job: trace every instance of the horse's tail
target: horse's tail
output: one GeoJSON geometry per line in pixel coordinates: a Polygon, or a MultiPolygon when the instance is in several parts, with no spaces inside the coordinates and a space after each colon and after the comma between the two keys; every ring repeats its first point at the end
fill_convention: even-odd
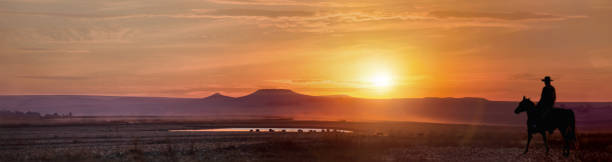
{"type": "Polygon", "coordinates": [[[576,136],[575,123],[575,116],[573,111],[571,110],[569,110],[570,114],[570,130],[571,128],[570,135],[571,139],[575,141],[577,140],[576,136]]]}
{"type": "Polygon", "coordinates": [[[571,110],[569,110],[569,114],[570,122],[568,133],[569,137],[569,139],[573,141],[576,148],[577,150],[578,148],[578,144],[576,132],[575,121],[575,116],[573,111],[571,110]]]}

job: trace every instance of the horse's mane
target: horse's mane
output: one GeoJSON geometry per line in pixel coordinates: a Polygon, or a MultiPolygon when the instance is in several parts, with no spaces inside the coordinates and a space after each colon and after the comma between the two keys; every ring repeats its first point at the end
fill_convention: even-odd
{"type": "Polygon", "coordinates": [[[523,102],[529,104],[526,106],[528,106],[526,110],[530,112],[533,112],[538,113],[540,109],[537,108],[538,104],[537,106],[534,102],[527,98],[528,99],[523,100],[523,102]]]}
{"type": "Polygon", "coordinates": [[[525,99],[527,100],[522,101],[528,103],[530,107],[531,107],[535,108],[536,106],[536,104],[532,101],[529,99],[525,99]]]}

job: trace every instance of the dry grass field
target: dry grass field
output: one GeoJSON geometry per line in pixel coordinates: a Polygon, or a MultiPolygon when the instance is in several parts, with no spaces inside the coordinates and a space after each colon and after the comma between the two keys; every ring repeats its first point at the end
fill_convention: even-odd
{"type": "Polygon", "coordinates": [[[481,126],[438,124],[403,122],[337,122],[274,120],[206,121],[197,121],[157,120],[146,122],[61,122],[55,124],[51,122],[40,122],[36,124],[4,125],[0,130],[0,161],[608,161],[612,160],[612,133],[600,132],[579,132],[579,145],[568,158],[561,155],[562,142],[558,131],[550,137],[551,150],[550,154],[545,154],[541,137],[536,135],[532,142],[529,153],[522,155],[526,139],[525,127],[495,126],[481,126]],[[229,128],[233,127],[312,128],[327,128],[351,130],[355,133],[345,133],[245,132],[172,132],[168,130],[186,129],[229,128]]]}

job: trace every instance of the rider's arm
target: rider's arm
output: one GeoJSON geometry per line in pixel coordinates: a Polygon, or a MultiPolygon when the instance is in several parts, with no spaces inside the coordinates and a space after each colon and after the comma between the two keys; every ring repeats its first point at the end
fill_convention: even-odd
{"type": "Polygon", "coordinates": [[[556,100],[556,92],[554,88],[555,87],[551,87],[552,94],[552,98],[553,104],[556,100]]]}

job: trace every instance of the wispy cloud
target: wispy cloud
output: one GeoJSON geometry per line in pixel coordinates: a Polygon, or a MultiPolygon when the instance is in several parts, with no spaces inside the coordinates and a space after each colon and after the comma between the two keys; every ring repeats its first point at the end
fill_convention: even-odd
{"type": "Polygon", "coordinates": [[[230,16],[253,16],[276,17],[301,17],[314,16],[315,14],[316,13],[307,11],[289,10],[273,10],[251,9],[226,9],[212,10],[194,9],[193,11],[200,13],[209,14],[209,15],[230,16]]]}
{"type": "Polygon", "coordinates": [[[3,10],[5,11],[0,11],[0,14],[11,15],[18,15],[39,16],[48,16],[57,17],[78,18],[108,18],[117,17],[119,16],[113,15],[98,14],[86,13],[73,13],[53,12],[41,12],[21,11],[9,11],[3,10]]]}
{"type": "MultiPolygon", "coordinates": [[[[516,21],[526,20],[537,21],[535,20],[558,21],[575,18],[583,18],[587,16],[575,15],[560,15],[526,12],[487,12],[465,11],[434,11],[430,12],[420,11],[409,11],[401,12],[383,9],[371,10],[318,10],[278,9],[242,8],[216,9],[204,8],[188,10],[176,13],[142,13],[120,14],[85,13],[32,12],[16,11],[0,11],[0,14],[10,14],[40,16],[59,17],[92,20],[124,20],[157,19],[161,20],[174,19],[192,19],[227,20],[245,24],[251,24],[257,27],[272,28],[280,29],[291,32],[340,32],[374,30],[387,30],[399,28],[431,28],[468,27],[496,27],[525,28],[525,24],[516,21]],[[365,23],[377,23],[374,26],[365,23]]],[[[214,2],[224,3],[251,4],[299,4],[302,2],[286,1],[248,1],[214,0],[214,2]]]]}
{"type": "MultiPolygon", "coordinates": [[[[69,87],[73,93],[136,94],[171,96],[202,96],[218,91],[239,94],[245,94],[255,89],[275,87],[327,93],[364,89],[369,83],[353,81],[365,71],[350,66],[359,62],[397,60],[390,69],[397,75],[397,93],[391,96],[446,95],[461,96],[477,90],[493,78],[510,82],[520,82],[546,74],[580,75],[600,82],[584,82],[580,84],[598,86],[593,90],[600,90],[611,80],[607,76],[612,66],[609,47],[610,6],[608,0],[597,3],[584,3],[541,1],[506,2],[502,1],[452,2],[445,1],[341,0],[212,0],[196,1],[190,0],[114,1],[92,0],[10,0],[0,2],[0,74],[6,78],[1,80],[0,89],[16,92],[67,91],[62,89],[69,87]],[[416,74],[427,79],[412,81],[416,74]],[[440,90],[440,94],[426,94],[425,92],[440,90]],[[90,78],[86,76],[75,76],[70,74],[92,74],[90,78]],[[376,60],[379,53],[389,57],[376,60]],[[53,84],[45,87],[41,83],[53,84]]],[[[507,85],[490,84],[489,90],[507,85]]],[[[482,91],[486,95],[496,95],[482,91]]]]}
{"type": "Polygon", "coordinates": [[[240,5],[249,5],[272,6],[298,6],[321,7],[364,7],[373,5],[371,3],[355,2],[315,2],[311,1],[303,2],[291,0],[207,0],[210,2],[219,4],[240,5]]]}
{"type": "Polygon", "coordinates": [[[19,51],[25,53],[55,53],[74,54],[79,54],[90,53],[90,51],[89,50],[77,49],[57,49],[39,48],[20,48],[19,51]]]}
{"type": "Polygon", "coordinates": [[[565,17],[548,14],[544,14],[527,12],[484,12],[462,11],[434,11],[429,13],[429,15],[434,17],[441,18],[487,18],[491,19],[512,20],[518,20],[539,19],[559,19],[565,17]]]}
{"type": "Polygon", "coordinates": [[[89,77],[79,76],[66,76],[48,75],[21,75],[16,77],[20,78],[31,79],[49,80],[82,80],[89,79],[89,77]]]}

